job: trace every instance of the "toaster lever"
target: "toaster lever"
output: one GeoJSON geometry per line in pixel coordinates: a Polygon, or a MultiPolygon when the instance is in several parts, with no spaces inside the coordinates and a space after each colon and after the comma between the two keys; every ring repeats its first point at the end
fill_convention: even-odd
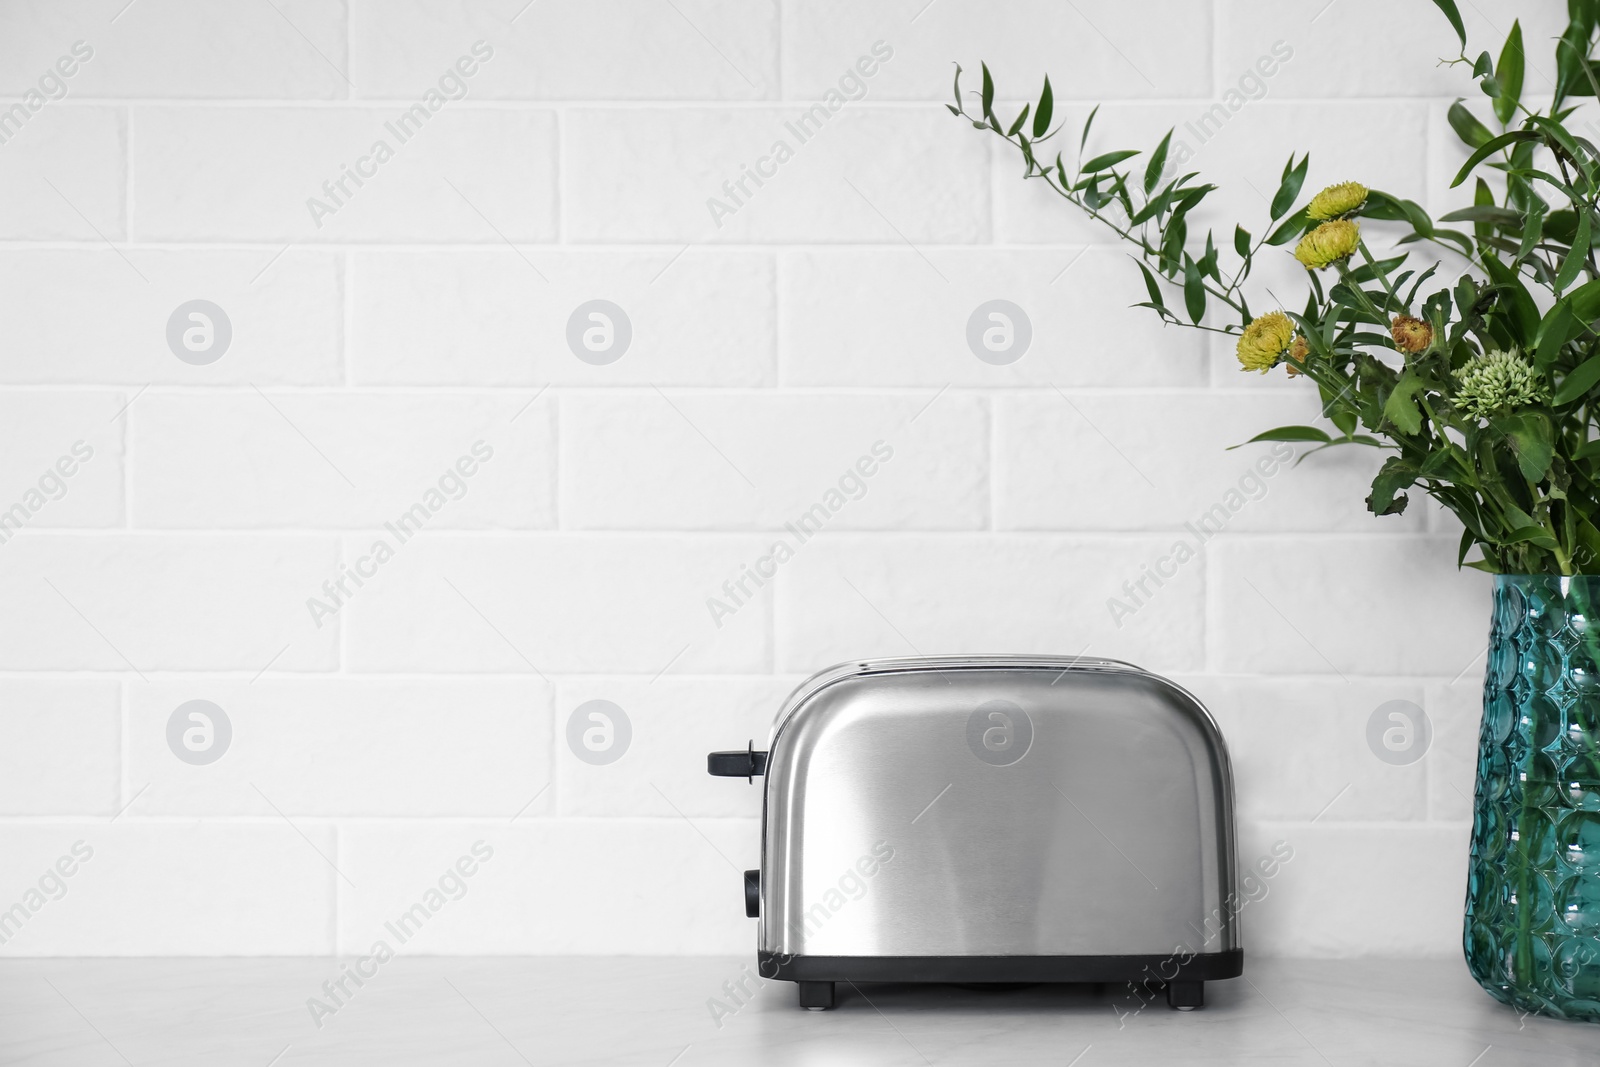
{"type": "Polygon", "coordinates": [[[725,751],[708,753],[708,772],[711,776],[726,777],[744,777],[750,779],[765,772],[768,753],[764,751],[753,750],[753,740],[747,750],[740,751],[725,751]]]}
{"type": "Polygon", "coordinates": [[[744,893],[746,916],[752,918],[759,917],[760,883],[760,870],[749,870],[744,872],[744,893]]]}

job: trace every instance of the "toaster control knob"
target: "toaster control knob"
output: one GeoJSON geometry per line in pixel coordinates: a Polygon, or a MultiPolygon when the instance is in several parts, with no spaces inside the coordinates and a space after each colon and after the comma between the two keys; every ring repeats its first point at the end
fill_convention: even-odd
{"type": "Polygon", "coordinates": [[[714,752],[708,754],[708,772],[711,776],[752,778],[757,775],[764,775],[767,762],[768,752],[753,750],[753,743],[747,750],[714,752]]]}
{"type": "Polygon", "coordinates": [[[759,917],[760,888],[760,870],[749,870],[744,872],[744,885],[745,907],[747,917],[759,917]]]}

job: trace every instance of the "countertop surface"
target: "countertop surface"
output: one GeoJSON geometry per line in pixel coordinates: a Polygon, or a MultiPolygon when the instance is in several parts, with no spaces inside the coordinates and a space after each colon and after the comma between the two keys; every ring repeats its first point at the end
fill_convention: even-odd
{"type": "Polygon", "coordinates": [[[449,1064],[454,1065],[634,1064],[652,1067],[771,1064],[817,1065],[1046,1064],[1092,1067],[1114,1064],[1365,1064],[1461,1067],[1600,1065],[1600,1026],[1521,1016],[1481,993],[1458,961],[1247,961],[1245,977],[1208,985],[1205,1009],[1173,1012],[1160,997],[1146,1004],[1128,986],[1076,987],[841,986],[838,1007],[825,1013],[800,1010],[791,983],[752,981],[753,958],[448,958],[400,957],[363,967],[371,975],[323,990],[355,963],[318,959],[0,960],[0,1064],[153,1065],[449,1064]],[[742,976],[749,995],[731,995],[742,976]]]}

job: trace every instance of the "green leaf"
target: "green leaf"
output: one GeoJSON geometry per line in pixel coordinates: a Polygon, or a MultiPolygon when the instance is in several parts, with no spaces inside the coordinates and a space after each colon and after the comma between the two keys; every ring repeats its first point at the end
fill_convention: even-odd
{"type": "Polygon", "coordinates": [[[1417,293],[1420,288],[1433,274],[1438,268],[1440,264],[1435,262],[1428,267],[1413,283],[1410,291],[1405,297],[1405,302],[1408,306],[1415,302],[1417,293]]]}
{"type": "Polygon", "coordinates": [[[1416,434],[1422,427],[1422,414],[1414,400],[1415,395],[1424,388],[1426,383],[1413,369],[1407,367],[1400,377],[1383,408],[1384,418],[1407,436],[1416,434]]]}
{"type": "Polygon", "coordinates": [[[1139,150],[1117,150],[1101,154],[1091,159],[1081,167],[1081,173],[1090,174],[1103,170],[1138,154],[1139,150]]]}
{"type": "Polygon", "coordinates": [[[1584,323],[1588,323],[1600,318],[1600,281],[1593,281],[1579,287],[1566,295],[1564,299],[1571,309],[1574,316],[1584,323]]]}
{"type": "Polygon", "coordinates": [[[1538,365],[1547,367],[1553,364],[1562,346],[1575,337],[1581,328],[1581,324],[1571,313],[1569,298],[1557,302],[1541,321],[1536,339],[1535,361],[1538,365]]]}
{"type": "Polygon", "coordinates": [[[1215,247],[1212,232],[1207,230],[1205,252],[1197,264],[1201,274],[1212,278],[1220,284],[1223,284],[1217,264],[1217,251],[1215,247]]]}
{"type": "MultiPolygon", "coordinates": [[[[1576,539],[1581,546],[1587,558],[1583,561],[1590,563],[1600,558],[1600,530],[1587,520],[1579,519],[1576,525],[1576,539]]],[[[1579,573],[1587,573],[1585,570],[1579,573]]]]}
{"type": "Polygon", "coordinates": [[[1160,253],[1165,264],[1162,270],[1169,276],[1175,276],[1180,267],[1187,234],[1187,226],[1182,216],[1178,215],[1169,220],[1166,226],[1160,253]]]}
{"type": "Polygon", "coordinates": [[[1441,222],[1460,221],[1485,222],[1510,229],[1522,229],[1523,214],[1516,209],[1504,207],[1491,203],[1460,208],[1440,216],[1441,222]]]}
{"type": "Polygon", "coordinates": [[[1531,411],[1515,415],[1501,416],[1490,419],[1491,427],[1506,435],[1521,472],[1530,484],[1541,480],[1549,470],[1554,451],[1554,445],[1549,422],[1541,415],[1531,411]]]}
{"type": "Polygon", "coordinates": [[[1287,243],[1300,236],[1310,221],[1303,209],[1291,216],[1269,235],[1266,241],[1267,246],[1276,247],[1287,243]]]}
{"type": "Polygon", "coordinates": [[[1080,158],[1085,145],[1100,105],[1097,104],[1091,111],[1085,122],[1081,133],[1079,150],[1080,158]]]}
{"type": "Polygon", "coordinates": [[[1541,324],[1540,314],[1536,304],[1516,273],[1494,256],[1486,255],[1480,261],[1499,292],[1498,307],[1503,310],[1519,347],[1526,348],[1535,343],[1541,324]]]}
{"type": "Polygon", "coordinates": [[[1582,397],[1600,380],[1600,354],[1590,358],[1568,373],[1561,386],[1556,392],[1552,404],[1560,407],[1582,397]]]}
{"type": "Polygon", "coordinates": [[[1367,202],[1360,214],[1364,217],[1377,219],[1406,221],[1424,237],[1432,236],[1434,230],[1433,221],[1422,206],[1408,199],[1396,197],[1378,190],[1369,190],[1367,202]]]}
{"type": "Polygon", "coordinates": [[[1022,128],[1028,116],[1030,109],[1029,105],[1025,104],[1023,108],[1006,132],[1006,136],[1011,137],[1015,137],[1022,128]]]}
{"type": "Polygon", "coordinates": [[[1582,0],[1569,4],[1570,22],[1557,45],[1557,78],[1553,106],[1559,106],[1565,96],[1594,95],[1595,91],[1590,78],[1594,72],[1589,69],[1587,57],[1596,19],[1596,10],[1593,4],[1582,0]]]}
{"type": "Polygon", "coordinates": [[[1536,200],[1531,206],[1523,227],[1523,231],[1514,260],[1514,264],[1521,264],[1537,247],[1543,235],[1543,230],[1547,209],[1542,200],[1536,200]]]}
{"type": "Polygon", "coordinates": [[[1456,32],[1460,41],[1460,47],[1464,51],[1467,39],[1463,22],[1454,0],[1433,0],[1434,4],[1441,10],[1456,32]]]}
{"type": "Polygon", "coordinates": [[[1403,513],[1409,502],[1405,490],[1415,483],[1417,476],[1416,470],[1399,457],[1392,457],[1383,464],[1373,482],[1371,492],[1366,500],[1369,510],[1377,516],[1403,513]]]}
{"type": "Polygon", "coordinates": [[[981,98],[982,112],[986,118],[992,116],[992,108],[995,90],[994,83],[990,72],[985,62],[982,66],[982,83],[981,98]]]}
{"type": "Polygon", "coordinates": [[[1560,547],[1553,537],[1545,528],[1535,525],[1531,525],[1515,529],[1501,538],[1499,543],[1508,545],[1522,543],[1528,543],[1544,549],[1553,551],[1560,547]]]}
{"type": "Polygon", "coordinates": [[[1543,135],[1535,131],[1527,130],[1514,130],[1496,136],[1477,148],[1458,172],[1451,183],[1451,188],[1459,186],[1478,165],[1495,152],[1515,143],[1524,142],[1536,142],[1542,140],[1543,135]]]}
{"type": "Polygon", "coordinates": [[[1349,277],[1354,281],[1360,283],[1376,280],[1380,276],[1390,274],[1402,264],[1409,253],[1404,253],[1399,256],[1384,260],[1379,260],[1372,264],[1363,264],[1350,271],[1349,277]]]}
{"type": "Polygon", "coordinates": [[[1144,193],[1148,197],[1156,187],[1160,180],[1166,161],[1173,131],[1169,129],[1150,157],[1144,174],[1143,187],[1144,193]]]}
{"type": "Polygon", "coordinates": [[[1142,262],[1137,263],[1143,275],[1150,301],[1160,309],[1165,310],[1165,305],[1160,287],[1148,267],[1142,262]]]}
{"type": "Polygon", "coordinates": [[[1494,110],[1502,125],[1508,124],[1514,115],[1522,91],[1524,68],[1523,40],[1519,21],[1515,21],[1503,47],[1496,70],[1495,79],[1499,84],[1501,92],[1494,102],[1494,110]]]}
{"type": "Polygon", "coordinates": [[[1185,257],[1186,261],[1184,271],[1184,294],[1186,309],[1193,323],[1198,324],[1204,316],[1206,305],[1206,295],[1200,270],[1193,258],[1185,257]]]}
{"type": "Polygon", "coordinates": [[[960,88],[960,78],[962,69],[960,65],[956,63],[953,84],[953,89],[955,101],[955,113],[960,114],[963,106],[960,88]]]}
{"type": "Polygon", "coordinates": [[[1048,76],[1046,75],[1038,105],[1034,112],[1033,135],[1036,141],[1048,131],[1050,122],[1053,115],[1053,93],[1048,76]]]}
{"type": "Polygon", "coordinates": [[[1265,431],[1238,445],[1230,446],[1228,450],[1240,448],[1246,445],[1261,442],[1309,442],[1325,444],[1333,440],[1326,432],[1316,427],[1300,425],[1289,425],[1265,431]]]}
{"type": "Polygon", "coordinates": [[[1251,235],[1243,227],[1236,225],[1234,237],[1234,247],[1237,254],[1242,257],[1250,255],[1251,235]]]}
{"type": "Polygon", "coordinates": [[[1591,235],[1590,212],[1584,211],[1579,215],[1577,231],[1573,242],[1552,284],[1554,291],[1562,291],[1575,280],[1587,262],[1591,235]]]}
{"type": "Polygon", "coordinates": [[[1305,155],[1297,167],[1294,163],[1294,159],[1292,154],[1284,169],[1279,187],[1270,204],[1271,218],[1275,220],[1287,213],[1298,195],[1305,178],[1309,161],[1309,154],[1305,155]]]}
{"type": "Polygon", "coordinates": [[[1493,138],[1492,132],[1477,119],[1458,99],[1452,104],[1447,113],[1447,120],[1460,139],[1471,148],[1477,149],[1493,138]]]}

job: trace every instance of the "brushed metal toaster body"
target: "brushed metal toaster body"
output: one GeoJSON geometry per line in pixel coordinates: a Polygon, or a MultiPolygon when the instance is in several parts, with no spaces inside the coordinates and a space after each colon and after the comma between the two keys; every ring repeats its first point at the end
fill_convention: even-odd
{"type": "Polygon", "coordinates": [[[798,687],[778,715],[767,752],[713,753],[712,774],[765,774],[761,868],[747,874],[747,907],[758,915],[758,956],[762,976],[797,981],[806,1007],[831,1007],[837,981],[1143,981],[1166,985],[1174,1006],[1198,1006],[1203,981],[1237,976],[1243,968],[1233,900],[1235,867],[1231,774],[1224,741],[1204,706],[1176,684],[1125,663],[1077,658],[990,656],[863,661],[824,670],[798,687]]]}

